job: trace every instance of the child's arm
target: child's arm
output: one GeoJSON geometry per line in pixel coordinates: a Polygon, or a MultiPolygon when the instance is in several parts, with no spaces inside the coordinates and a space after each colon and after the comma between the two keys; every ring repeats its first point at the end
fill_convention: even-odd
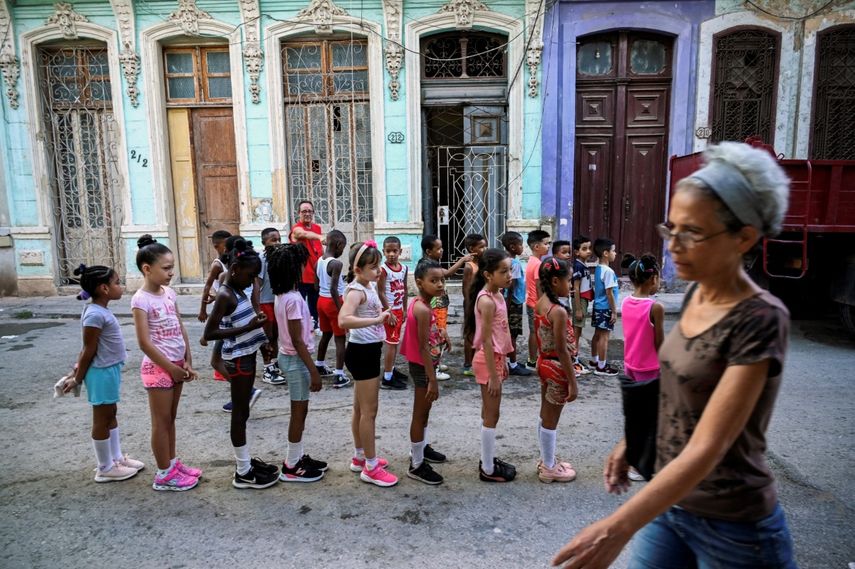
{"type": "Polygon", "coordinates": [[[192,367],[192,355],[187,331],[182,320],[177,302],[174,302],[176,314],[185,344],[184,365],[184,370],[188,372],[189,375],[186,381],[191,381],[197,378],[197,374],[192,367]]]}
{"type": "Polygon", "coordinates": [[[228,338],[232,338],[245,333],[262,327],[267,318],[264,314],[258,314],[246,325],[238,328],[222,329],[219,328],[222,318],[227,314],[231,314],[238,305],[232,294],[225,291],[221,291],[216,298],[211,314],[207,321],[203,334],[203,338],[208,341],[215,340],[222,340],[228,338]]]}
{"type": "Polygon", "coordinates": [[[448,278],[456,274],[459,269],[466,263],[472,260],[472,254],[467,254],[456,261],[450,268],[445,271],[443,277],[448,278]]]}
{"type": "Polygon", "coordinates": [[[387,275],[385,269],[381,267],[380,274],[377,283],[377,288],[378,294],[384,311],[390,309],[385,293],[386,289],[386,285],[387,275]]]}
{"type": "Polygon", "coordinates": [[[293,320],[289,319],[287,325],[292,344],[298,355],[303,362],[310,374],[310,392],[317,392],[321,390],[322,386],[321,379],[311,354],[308,349],[302,337],[302,321],[299,319],[293,320]]]}
{"type": "Polygon", "coordinates": [[[495,314],[495,302],[490,298],[486,296],[481,296],[476,303],[475,310],[480,310],[481,318],[481,338],[489,375],[487,387],[488,394],[492,397],[498,396],[501,392],[501,386],[495,366],[495,359],[492,341],[492,326],[495,314]]]}
{"type": "Polygon", "coordinates": [[[572,281],[573,289],[573,293],[575,312],[575,320],[581,320],[583,316],[582,310],[582,306],[580,294],[581,278],[572,281]]]}
{"type": "Polygon", "coordinates": [[[147,317],[147,313],[142,308],[133,308],[133,315],[137,340],[140,348],[147,357],[156,365],[167,371],[175,382],[181,382],[185,380],[189,377],[189,373],[184,369],[174,364],[158,349],[154,345],[151,340],[147,317]]]}
{"type": "Polygon", "coordinates": [[[366,301],[364,295],[360,290],[349,289],[346,293],[343,305],[339,314],[339,326],[345,329],[363,328],[384,322],[390,315],[389,309],[385,310],[376,318],[365,318],[356,316],[355,312],[359,305],[366,301]]]}
{"type": "Polygon", "coordinates": [[[553,337],[555,338],[555,346],[561,365],[568,377],[568,395],[566,401],[571,402],[577,398],[578,391],[573,361],[570,351],[571,347],[567,343],[567,322],[568,314],[560,305],[558,310],[551,310],[549,314],[549,319],[552,326],[553,337]]]}
{"type": "Polygon", "coordinates": [[[434,367],[430,353],[429,339],[430,331],[431,309],[423,303],[415,303],[413,310],[413,314],[416,320],[421,359],[424,365],[425,371],[428,381],[427,392],[425,397],[428,402],[432,402],[438,399],[439,395],[439,390],[434,367]]]}
{"type": "Polygon", "coordinates": [[[654,344],[657,351],[658,352],[664,340],[664,316],[665,318],[664,306],[658,302],[654,302],[650,312],[651,321],[654,327],[654,344]]]}
{"type": "Polygon", "coordinates": [[[473,272],[471,268],[471,265],[467,264],[464,268],[464,272],[462,286],[462,292],[464,300],[464,303],[468,302],[469,294],[469,289],[474,278],[473,272]]]}
{"type": "Polygon", "coordinates": [[[614,290],[617,286],[606,289],[606,296],[608,300],[611,313],[610,323],[613,324],[617,321],[617,311],[614,290]]]}
{"type": "Polygon", "coordinates": [[[67,393],[71,391],[75,385],[80,385],[83,381],[90,366],[97,352],[98,341],[101,335],[102,329],[97,327],[85,326],[82,333],[83,339],[83,347],[79,355],[74,376],[74,377],[66,381],[63,387],[63,392],[67,393]]]}
{"type": "Polygon", "coordinates": [[[203,290],[200,311],[198,317],[199,321],[204,323],[207,318],[207,305],[212,301],[210,298],[210,291],[213,285],[223,270],[221,264],[215,261],[212,264],[205,284],[203,290]]]}
{"type": "Polygon", "coordinates": [[[343,268],[342,262],[337,260],[332,260],[327,266],[331,280],[330,291],[333,301],[338,311],[340,311],[342,307],[341,297],[342,297],[345,291],[339,291],[338,288],[340,281],[341,272],[343,268]]]}
{"type": "Polygon", "coordinates": [[[403,298],[402,311],[405,319],[408,312],[408,297],[409,293],[408,288],[408,269],[405,265],[404,277],[403,282],[403,298]]]}

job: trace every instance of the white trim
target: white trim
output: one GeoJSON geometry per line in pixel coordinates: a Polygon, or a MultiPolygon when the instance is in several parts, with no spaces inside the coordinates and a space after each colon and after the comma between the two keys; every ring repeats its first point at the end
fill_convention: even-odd
{"type": "MultiPolygon", "coordinates": [[[[305,33],[316,35],[316,24],[311,22],[302,23],[292,22],[276,22],[265,28],[263,36],[267,62],[267,88],[269,104],[270,152],[274,204],[283,203],[282,222],[289,226],[293,223],[288,196],[286,165],[287,159],[286,150],[282,60],[280,43],[283,39],[305,33]]],[[[385,161],[384,87],[383,82],[384,62],[381,38],[382,29],[380,24],[345,15],[332,16],[332,31],[349,33],[368,42],[369,108],[371,123],[371,147],[373,210],[375,220],[386,220],[385,161]]]]}
{"type": "MultiPolygon", "coordinates": [[[[33,180],[39,221],[52,234],[53,225],[51,186],[47,176],[49,159],[45,136],[42,130],[43,121],[38,80],[36,51],[39,44],[53,40],[67,40],[60,26],[56,24],[48,24],[21,34],[21,48],[24,92],[29,93],[30,97],[24,97],[29,123],[29,129],[34,143],[32,151],[33,180]]],[[[130,218],[131,199],[129,191],[121,191],[129,186],[130,180],[128,167],[123,104],[122,75],[118,50],[118,33],[114,30],[88,22],[76,22],[78,39],[92,39],[106,43],[111,85],[112,111],[116,128],[116,163],[119,176],[118,187],[112,188],[113,198],[121,200],[123,220],[127,222],[130,218]]],[[[59,279],[59,264],[58,243],[54,243],[52,254],[54,260],[51,279],[59,279]]],[[[117,258],[121,260],[124,256],[123,251],[116,250],[117,258]]]]}
{"type": "Polygon", "coordinates": [[[44,226],[13,226],[9,227],[9,233],[13,238],[18,237],[26,239],[52,239],[51,231],[51,227],[42,225],[44,226]]]}
{"type": "MultiPolygon", "coordinates": [[[[408,21],[406,25],[404,44],[410,47],[406,54],[405,67],[406,73],[407,123],[410,172],[410,220],[422,221],[422,148],[421,91],[420,87],[421,61],[417,52],[421,36],[443,30],[454,30],[458,28],[457,16],[447,11],[408,21]]],[[[516,219],[522,217],[522,188],[521,165],[523,153],[523,103],[526,84],[525,69],[521,69],[508,95],[508,177],[509,183],[507,188],[508,202],[507,219],[516,219]]],[[[523,23],[521,19],[497,12],[475,10],[472,15],[472,27],[505,33],[511,38],[506,59],[509,81],[516,71],[518,65],[525,60],[525,37],[521,34],[523,23]]]]}
{"type": "Polygon", "coordinates": [[[846,10],[813,18],[805,22],[805,31],[802,54],[802,67],[800,91],[801,92],[797,120],[796,147],[794,158],[804,159],[808,157],[813,125],[813,102],[815,82],[817,38],[818,34],[829,28],[845,25],[855,24],[855,10],[846,10]]]}
{"type": "Polygon", "coordinates": [[[422,234],[424,230],[424,223],[421,221],[409,221],[405,222],[375,222],[374,227],[374,233],[377,234],[392,233],[409,234],[413,233],[422,234]]]}
{"type": "MultiPolygon", "coordinates": [[[[791,25],[778,23],[771,19],[764,19],[749,11],[738,11],[718,16],[704,22],[700,25],[695,130],[699,127],[711,127],[709,114],[711,101],[713,62],[713,35],[734,27],[752,26],[780,33],[776,103],[773,146],[776,152],[783,153],[789,157],[793,155],[792,140],[792,130],[795,126],[795,118],[791,112],[795,86],[797,81],[798,67],[793,69],[790,64],[795,61],[794,42],[794,31],[791,25]]],[[[694,152],[702,151],[707,146],[707,140],[697,138],[693,131],[694,152]]]]}
{"type": "MultiPolygon", "coordinates": [[[[171,244],[178,242],[169,154],[168,132],[166,121],[166,95],[163,75],[162,40],[178,38],[187,40],[189,45],[201,45],[205,43],[197,38],[186,37],[178,22],[166,21],[144,29],[140,35],[144,84],[148,86],[146,105],[149,123],[148,131],[152,160],[152,190],[156,215],[155,223],[167,225],[171,244]]],[[[235,133],[235,145],[240,203],[240,223],[246,223],[252,218],[249,179],[249,166],[243,84],[244,71],[242,62],[240,29],[226,23],[211,19],[200,19],[198,23],[199,33],[207,38],[220,35],[229,45],[233,118],[235,133]]]]}

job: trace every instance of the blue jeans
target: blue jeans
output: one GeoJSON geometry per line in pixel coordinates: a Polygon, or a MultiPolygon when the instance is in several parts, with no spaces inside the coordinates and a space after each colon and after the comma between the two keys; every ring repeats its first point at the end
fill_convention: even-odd
{"type": "Polygon", "coordinates": [[[757,569],[764,568],[797,569],[793,554],[792,541],[782,508],[777,504],[772,514],[758,521],[750,523],[731,522],[701,517],[678,507],[673,507],[636,533],[633,545],[629,569],[757,569]]]}

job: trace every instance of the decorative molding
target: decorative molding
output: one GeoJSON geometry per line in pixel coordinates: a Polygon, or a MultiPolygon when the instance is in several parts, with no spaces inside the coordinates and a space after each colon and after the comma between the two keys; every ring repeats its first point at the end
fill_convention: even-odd
{"type": "Polygon", "coordinates": [[[78,22],[89,22],[88,18],[74,11],[73,4],[66,2],[54,3],[54,14],[47,18],[46,24],[54,24],[58,25],[65,39],[78,39],[78,34],[76,24],[78,22]]]}
{"type": "Polygon", "coordinates": [[[534,98],[538,96],[539,81],[537,76],[539,67],[541,63],[543,48],[543,22],[545,15],[543,11],[543,3],[538,0],[526,0],[526,9],[527,25],[530,30],[526,61],[529,73],[528,88],[529,97],[534,98]]]}
{"type": "Polygon", "coordinates": [[[242,52],[245,68],[250,80],[249,90],[253,104],[259,104],[261,88],[259,82],[260,75],[263,68],[264,54],[261,48],[260,39],[260,24],[261,14],[258,0],[238,0],[244,31],[244,48],[242,52]]]}
{"type": "Polygon", "coordinates": [[[348,16],[349,14],[343,9],[339,7],[331,0],[311,0],[308,6],[298,13],[297,18],[308,22],[313,25],[317,34],[330,34],[333,32],[332,25],[334,16],[348,16]]]}
{"type": "Polygon", "coordinates": [[[199,36],[199,20],[206,20],[213,19],[210,14],[199,9],[196,5],[195,0],[178,0],[179,8],[168,16],[168,21],[177,22],[185,35],[190,36],[199,36]]]}
{"type": "Polygon", "coordinates": [[[453,13],[456,21],[456,27],[459,29],[469,29],[473,26],[474,12],[479,11],[489,11],[488,6],[478,0],[449,0],[446,4],[441,7],[438,13],[453,13]]]}
{"type": "Polygon", "coordinates": [[[404,52],[401,35],[403,0],[382,0],[386,26],[386,36],[385,55],[386,69],[390,76],[389,84],[390,98],[394,101],[398,100],[400,87],[399,76],[404,61],[404,52]]]}
{"type": "Polygon", "coordinates": [[[122,49],[119,54],[119,60],[127,86],[127,94],[132,106],[136,108],[139,104],[139,91],[137,83],[140,67],[140,59],[135,48],[135,24],[132,0],[110,0],[118,24],[119,38],[122,49]]]}
{"type": "Polygon", "coordinates": [[[16,110],[19,106],[17,84],[20,73],[20,62],[15,52],[14,39],[14,33],[11,16],[7,5],[6,0],[0,0],[0,69],[5,85],[5,92],[11,108],[16,110]]]}

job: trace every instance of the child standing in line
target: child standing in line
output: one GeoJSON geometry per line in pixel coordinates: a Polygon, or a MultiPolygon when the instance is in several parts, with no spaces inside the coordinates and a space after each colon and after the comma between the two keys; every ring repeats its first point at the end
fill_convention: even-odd
{"type": "Polygon", "coordinates": [[[333,229],[327,234],[325,254],[317,261],[316,271],[319,287],[319,296],[317,306],[319,325],[322,335],[318,347],[317,358],[314,363],[318,373],[322,377],[334,376],[333,388],[341,388],[352,383],[344,372],[344,358],[346,342],[346,331],[338,325],[338,318],[343,302],[343,296],[347,284],[344,277],[343,263],[339,260],[346,245],[346,237],[341,231],[333,229]],[[329,340],[335,338],[336,354],[335,370],[331,372],[327,367],[325,361],[329,340]]]}
{"type": "MultiPolygon", "coordinates": [[[[572,303],[572,314],[574,333],[577,343],[581,342],[582,332],[585,322],[589,303],[594,297],[589,270],[586,264],[591,255],[591,240],[587,236],[579,235],[573,241],[572,303]]],[[[581,362],[577,354],[574,365],[578,375],[583,375],[591,372],[581,362]]]]}
{"type": "Polygon", "coordinates": [[[473,366],[476,382],[480,385],[482,398],[481,459],[479,466],[479,480],[490,482],[510,482],[517,476],[515,467],[497,458],[495,454],[496,428],[499,417],[503,381],[508,377],[507,354],[513,350],[507,316],[506,304],[501,291],[511,286],[511,262],[507,254],[501,249],[488,249],[480,256],[478,269],[472,284],[466,331],[474,336],[473,347],[478,350],[473,358],[473,366]]]}
{"type": "MultiPolygon", "coordinates": [[[[567,262],[569,268],[571,266],[572,258],[572,246],[570,241],[562,240],[557,240],[552,243],[552,258],[558,259],[567,262]]],[[[573,366],[576,377],[591,373],[578,362],[578,336],[572,335],[573,340],[568,346],[574,361],[573,366]]],[[[571,286],[568,290],[567,296],[560,296],[559,300],[561,304],[569,313],[571,309],[573,292],[572,283],[571,279],[571,286]]],[[[570,318],[572,325],[572,315],[570,318]]]]}
{"type": "MultiPolygon", "coordinates": [[[[431,307],[436,317],[438,327],[447,337],[447,323],[448,307],[450,303],[450,299],[444,288],[442,294],[436,297],[431,300],[431,307]]],[[[425,235],[422,239],[421,244],[423,259],[429,259],[441,263],[443,252],[443,242],[435,235],[425,235]]],[[[471,255],[465,255],[457,260],[450,268],[444,270],[444,277],[447,279],[457,273],[462,266],[471,260],[471,255]]],[[[439,362],[436,370],[437,380],[442,381],[450,379],[450,375],[445,372],[448,367],[439,362]]]]}
{"type": "Polygon", "coordinates": [[[232,485],[239,489],[261,489],[270,487],[278,481],[278,468],[251,457],[246,440],[246,423],[249,417],[250,401],[257,365],[257,352],[260,348],[269,349],[263,328],[266,318],[264,314],[256,311],[245,291],[254,281],[261,271],[261,260],[248,241],[240,238],[235,241],[229,264],[227,276],[220,289],[203,333],[204,340],[222,340],[222,355],[230,387],[233,406],[230,427],[230,436],[236,462],[232,485]]]}
{"type": "Polygon", "coordinates": [[[290,413],[287,457],[283,464],[279,480],[285,482],[313,482],[321,479],[328,467],[326,462],[313,459],[304,452],[303,436],[309,405],[310,392],[318,392],[322,389],[321,379],[311,354],[314,347],[313,322],[309,308],[299,291],[299,285],[304,266],[308,260],[308,251],[300,244],[286,244],[269,249],[269,267],[275,301],[275,317],[278,323],[279,339],[279,357],[280,367],[289,379],[290,413]]]}
{"type": "Polygon", "coordinates": [[[131,303],[137,340],[144,355],[141,367],[141,377],[148,396],[152,427],[151,445],[158,469],[155,475],[152,489],[160,491],[186,491],[196,486],[202,473],[200,469],[185,466],[177,457],[175,420],[184,383],[196,379],[197,375],[192,366],[192,358],[185,328],[181,320],[176,301],[176,293],[168,286],[174,274],[175,260],[169,248],[153,239],[151,235],[145,234],[139,238],[136,265],[144,277],[144,285],[133,295],[131,303]]]}
{"type": "Polygon", "coordinates": [[[211,236],[211,242],[213,247],[217,253],[217,257],[211,263],[207,279],[203,289],[200,311],[198,316],[198,320],[203,323],[207,320],[207,305],[213,302],[220,284],[218,278],[226,269],[225,265],[221,259],[222,255],[226,252],[226,242],[231,236],[230,232],[223,230],[217,230],[211,236]]]}
{"type": "Polygon", "coordinates": [[[84,300],[91,297],[91,303],[85,306],[81,318],[83,333],[83,348],[80,354],[72,377],[67,378],[62,388],[64,393],[70,392],[81,384],[85,384],[89,402],[92,406],[92,423],[91,436],[97,463],[95,482],[108,482],[125,480],[134,476],[144,468],[144,464],[127,456],[122,452],[117,419],[117,410],[121,381],[121,370],[124,364],[126,351],[121,329],[115,316],[108,308],[109,301],[121,299],[123,291],[118,274],[111,268],[104,266],[87,267],[81,264],[74,272],[80,279],[81,292],[77,299],[84,300]]]}
{"type": "Polygon", "coordinates": [[[428,441],[428,421],[433,402],[440,396],[435,370],[444,346],[450,348],[449,338],[437,327],[436,317],[430,306],[431,299],[444,292],[445,280],[444,271],[437,261],[425,259],[418,263],[414,275],[419,294],[409,309],[400,353],[408,360],[410,375],[415,387],[410,431],[411,447],[411,461],[407,476],[430,485],[437,485],[443,483],[443,477],[434,471],[429,463],[442,463],[446,461],[446,456],[432,448],[428,441]]]}
{"type": "Polygon", "coordinates": [[[383,253],[386,259],[381,268],[381,273],[378,283],[378,289],[384,293],[380,297],[384,310],[389,309],[391,314],[385,325],[386,334],[384,360],[384,376],[380,385],[381,389],[405,390],[407,376],[399,371],[394,366],[400,340],[404,317],[407,312],[408,295],[407,284],[408,268],[398,261],[401,250],[401,243],[399,238],[395,236],[388,236],[383,243],[383,253]]]}
{"type": "Polygon", "coordinates": [[[524,365],[517,363],[517,340],[523,330],[523,308],[525,304],[526,286],[523,270],[518,257],[523,251],[523,241],[520,233],[508,230],[501,238],[501,242],[511,260],[511,286],[505,290],[505,296],[508,314],[509,327],[514,350],[508,355],[509,363],[509,375],[522,376],[531,376],[533,372],[524,365]]]}
{"type": "Polygon", "coordinates": [[[536,361],[538,352],[534,320],[534,313],[537,302],[542,292],[539,287],[539,269],[542,259],[550,249],[550,236],[548,232],[541,230],[534,230],[528,234],[527,242],[531,251],[531,255],[527,261],[525,270],[526,292],[526,309],[529,333],[528,342],[528,356],[527,367],[536,369],[536,361]]]}
{"type": "Polygon", "coordinates": [[[598,238],[594,243],[594,253],[599,260],[594,276],[594,301],[592,315],[592,324],[595,330],[592,342],[592,351],[595,359],[590,364],[595,367],[594,374],[604,376],[617,376],[618,370],[607,364],[607,352],[609,336],[613,330],[617,317],[618,280],[614,271],[609,265],[616,258],[615,243],[607,238],[598,238]]]}
{"type": "Polygon", "coordinates": [[[383,310],[376,283],[380,275],[381,254],[373,240],[351,246],[344,304],[339,315],[339,326],[351,331],[345,354],[345,363],[355,382],[352,427],[354,442],[354,455],[349,466],[352,471],[359,472],[362,481],[384,487],[394,486],[399,478],[385,470],[388,462],[376,455],[375,422],[378,406],[381,352],[385,335],[384,324],[390,316],[389,310],[383,310]]]}
{"type": "MultiPolygon", "coordinates": [[[[567,261],[571,259],[571,245],[570,241],[564,240],[557,240],[552,242],[552,257],[558,259],[567,261]]],[[[569,309],[570,305],[570,295],[566,297],[560,297],[559,299],[562,305],[569,309]]]]}
{"type": "Polygon", "coordinates": [[[573,332],[572,321],[561,299],[570,294],[571,278],[571,267],[568,261],[554,256],[542,263],[540,269],[540,285],[543,291],[535,310],[535,325],[539,351],[537,367],[541,382],[541,397],[540,420],[538,430],[541,458],[537,465],[538,477],[543,482],[570,482],[576,478],[576,472],[570,463],[558,461],[555,453],[558,423],[565,404],[576,400],[578,391],[573,363],[573,352],[576,341],[573,332]]]}
{"type": "Polygon", "coordinates": [[[480,234],[475,233],[467,235],[464,239],[464,247],[471,256],[471,260],[467,261],[464,266],[464,272],[462,286],[464,317],[463,325],[464,331],[464,356],[463,375],[468,376],[475,376],[472,369],[473,347],[473,337],[471,333],[466,333],[467,327],[467,323],[468,305],[472,283],[478,270],[478,265],[480,257],[487,247],[487,243],[485,238],[480,234]]]}
{"type": "Polygon", "coordinates": [[[255,280],[254,286],[259,292],[259,308],[266,318],[263,329],[271,346],[270,354],[264,352],[264,371],[262,377],[262,382],[274,385],[282,385],[288,382],[281,372],[275,355],[277,346],[277,323],[274,313],[274,295],[272,291],[268,268],[267,257],[269,251],[276,245],[281,244],[281,236],[277,229],[269,227],[262,230],[261,235],[262,244],[264,248],[261,258],[262,269],[259,275],[255,280]]]}

